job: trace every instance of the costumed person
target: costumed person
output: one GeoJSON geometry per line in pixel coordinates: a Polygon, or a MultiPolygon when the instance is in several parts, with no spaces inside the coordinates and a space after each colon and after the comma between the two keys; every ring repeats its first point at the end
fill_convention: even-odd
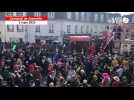
{"type": "Polygon", "coordinates": [[[102,76],[102,83],[101,81],[102,87],[109,87],[111,82],[111,81],[110,77],[108,73],[103,73],[102,76]]]}

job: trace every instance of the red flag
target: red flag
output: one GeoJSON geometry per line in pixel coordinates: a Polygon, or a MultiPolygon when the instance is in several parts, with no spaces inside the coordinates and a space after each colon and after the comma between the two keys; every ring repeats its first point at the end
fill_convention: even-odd
{"type": "Polygon", "coordinates": [[[100,51],[103,52],[106,48],[108,44],[109,44],[112,39],[113,34],[111,33],[113,32],[104,32],[103,35],[103,39],[100,47],[100,51]]]}

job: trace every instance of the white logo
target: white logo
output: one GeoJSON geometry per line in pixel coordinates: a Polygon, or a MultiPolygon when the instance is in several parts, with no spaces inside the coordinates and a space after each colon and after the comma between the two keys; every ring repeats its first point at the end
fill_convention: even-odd
{"type": "Polygon", "coordinates": [[[125,17],[123,19],[123,23],[128,23],[129,21],[129,19],[125,17]]]}
{"type": "Polygon", "coordinates": [[[116,17],[112,18],[112,23],[118,23],[119,24],[124,23],[128,23],[129,21],[130,20],[126,17],[116,17]]]}

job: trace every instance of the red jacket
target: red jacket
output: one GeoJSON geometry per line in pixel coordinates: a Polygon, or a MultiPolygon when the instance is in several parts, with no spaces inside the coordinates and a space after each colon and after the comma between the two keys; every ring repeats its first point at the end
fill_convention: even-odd
{"type": "Polygon", "coordinates": [[[120,86],[120,82],[114,81],[112,83],[112,87],[119,87],[120,86]]]}

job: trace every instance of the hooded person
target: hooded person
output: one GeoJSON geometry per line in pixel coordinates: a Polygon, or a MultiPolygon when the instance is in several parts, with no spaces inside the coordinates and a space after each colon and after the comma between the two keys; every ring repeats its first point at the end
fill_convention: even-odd
{"type": "Polygon", "coordinates": [[[43,56],[41,59],[41,64],[42,72],[42,76],[46,78],[47,80],[48,72],[48,68],[50,65],[48,64],[50,64],[48,60],[47,61],[46,56],[43,56]]]}
{"type": "Polygon", "coordinates": [[[92,87],[98,87],[99,86],[98,77],[97,75],[93,75],[91,81],[92,82],[90,82],[92,87]]]}

